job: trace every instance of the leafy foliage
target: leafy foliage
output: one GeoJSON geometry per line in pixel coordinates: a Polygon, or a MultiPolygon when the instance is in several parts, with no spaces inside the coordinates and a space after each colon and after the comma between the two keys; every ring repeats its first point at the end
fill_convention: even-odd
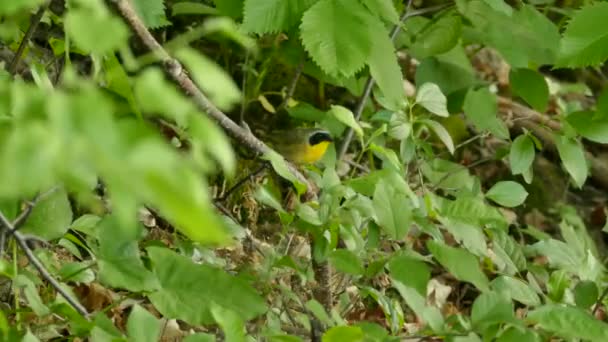
{"type": "Polygon", "coordinates": [[[608,84],[605,79],[607,3],[593,0],[581,6],[549,1],[511,4],[501,0],[462,0],[430,7],[389,0],[66,1],[17,0],[0,2],[0,293],[0,341],[90,340],[281,341],[392,341],[414,337],[452,341],[538,341],[558,338],[606,341],[605,225],[605,144],[608,140],[608,84]],[[249,132],[275,145],[295,140],[324,156],[312,165],[290,165],[283,156],[250,138],[249,132]],[[315,126],[327,130],[332,141],[315,145],[315,136],[296,137],[296,126],[315,126]],[[142,39],[141,26],[151,30],[156,42],[142,39]]]}

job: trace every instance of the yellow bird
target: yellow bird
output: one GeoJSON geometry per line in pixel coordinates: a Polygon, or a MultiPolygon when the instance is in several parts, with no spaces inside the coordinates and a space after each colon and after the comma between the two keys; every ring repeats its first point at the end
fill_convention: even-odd
{"type": "Polygon", "coordinates": [[[272,146],[288,160],[296,164],[313,164],[323,157],[329,145],[333,140],[329,132],[325,130],[316,128],[297,128],[292,130],[274,132],[269,139],[272,146]]]}

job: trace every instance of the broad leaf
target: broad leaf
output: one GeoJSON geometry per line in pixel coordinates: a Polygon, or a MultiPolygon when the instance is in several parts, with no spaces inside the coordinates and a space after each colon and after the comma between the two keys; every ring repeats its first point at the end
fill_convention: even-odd
{"type": "Polygon", "coordinates": [[[353,129],[359,136],[363,136],[363,131],[361,127],[355,118],[353,113],[348,109],[342,106],[338,105],[332,105],[329,112],[339,121],[349,127],[353,129]]]}
{"type": "Polygon", "coordinates": [[[440,89],[436,84],[430,83],[424,83],[418,90],[416,96],[416,103],[420,105],[432,113],[442,117],[448,117],[449,113],[447,110],[447,99],[440,89]]]}
{"type": "Polygon", "coordinates": [[[246,320],[256,317],[266,311],[265,301],[244,281],[221,270],[208,265],[196,265],[188,258],[177,254],[165,248],[151,247],[147,250],[160,283],[161,289],[152,293],[148,296],[157,309],[166,317],[181,319],[193,325],[209,324],[215,321],[211,309],[216,305],[237,312],[242,318],[246,320]]]}
{"type": "Polygon", "coordinates": [[[567,122],[574,127],[575,130],[584,137],[592,141],[604,144],[608,143],[608,116],[603,116],[595,117],[595,113],[591,111],[580,111],[569,114],[566,118],[567,122]]]}
{"type": "Polygon", "coordinates": [[[492,289],[499,293],[504,294],[510,298],[528,306],[537,306],[541,304],[538,294],[526,283],[516,278],[503,275],[494,279],[491,284],[492,289]]]}
{"type": "Polygon", "coordinates": [[[608,26],[604,24],[608,14],[608,3],[604,2],[599,2],[595,3],[590,3],[577,11],[569,22],[561,42],[558,59],[556,67],[574,67],[597,66],[603,63],[608,57],[608,26]]]}
{"type": "Polygon", "coordinates": [[[413,43],[410,48],[412,53],[417,59],[421,59],[432,56],[438,55],[449,51],[456,46],[461,36],[461,20],[459,16],[451,15],[446,15],[419,32],[417,34],[413,43]]]}
{"type": "Polygon", "coordinates": [[[160,336],[161,328],[160,321],[151,313],[140,306],[136,304],[132,308],[127,323],[127,330],[130,340],[135,342],[156,341],[160,336]]]}
{"type": "Polygon", "coordinates": [[[506,207],[513,207],[521,205],[524,202],[528,195],[527,191],[525,190],[523,186],[516,182],[510,181],[502,181],[497,183],[486,193],[486,197],[499,204],[506,207]]]}
{"type": "Polygon", "coordinates": [[[153,28],[151,29],[162,27],[170,24],[165,15],[165,11],[164,0],[133,0],[132,3],[139,16],[142,20],[147,28],[153,28]]]}
{"type": "Polygon", "coordinates": [[[58,188],[42,195],[42,196],[32,210],[30,215],[20,230],[24,232],[32,234],[39,238],[46,240],[52,240],[62,237],[68,230],[72,221],[73,214],[66,191],[62,188],[58,188]]]}
{"type": "Polygon", "coordinates": [[[569,306],[554,304],[548,304],[529,313],[526,320],[532,323],[537,324],[543,329],[568,339],[580,339],[599,342],[608,340],[608,324],[597,319],[589,313],[581,309],[569,306]]]}
{"type": "Polygon", "coordinates": [[[375,15],[393,24],[397,24],[400,19],[396,9],[391,0],[362,0],[361,2],[375,15]]]}
{"type": "Polygon", "coordinates": [[[489,131],[499,138],[505,139],[509,139],[509,132],[504,122],[497,118],[498,107],[497,103],[496,96],[490,92],[488,88],[482,88],[478,90],[469,90],[466,96],[463,106],[465,114],[473,123],[476,127],[483,131],[489,131]]]}
{"type": "Polygon", "coordinates": [[[372,38],[369,27],[377,27],[374,21],[376,21],[362,5],[355,1],[349,0],[320,0],[304,14],[300,28],[302,41],[305,48],[317,65],[329,75],[337,76],[342,75],[346,77],[351,76],[363,67],[372,49],[372,38]]]}
{"type": "Polygon", "coordinates": [[[510,84],[514,94],[522,98],[531,106],[539,112],[545,112],[548,104],[549,94],[549,88],[543,76],[539,73],[533,70],[525,68],[519,68],[517,69],[512,69],[509,76],[510,78],[510,84]]]}
{"type": "Polygon", "coordinates": [[[276,33],[282,31],[286,31],[298,24],[303,14],[317,0],[245,0],[244,7],[243,29],[247,31],[259,34],[276,33]]]}
{"type": "Polygon", "coordinates": [[[566,169],[574,181],[575,185],[579,188],[581,188],[585,182],[588,175],[588,168],[582,145],[577,141],[562,135],[555,134],[554,138],[560,157],[566,169]]]}
{"type": "Polygon", "coordinates": [[[477,257],[463,249],[448,246],[442,243],[432,241],[428,241],[427,246],[434,257],[438,260],[440,264],[447,268],[448,271],[458,279],[469,282],[476,286],[480,291],[484,292],[489,290],[489,283],[485,274],[481,271],[477,257]]]}
{"type": "Polygon", "coordinates": [[[365,271],[362,264],[362,260],[355,254],[353,252],[346,249],[339,249],[332,252],[329,257],[329,261],[338,271],[349,274],[354,275],[362,275],[365,271]]]}
{"type": "Polygon", "coordinates": [[[514,320],[513,305],[511,301],[506,297],[496,292],[486,292],[479,295],[475,300],[472,307],[471,316],[471,320],[474,326],[482,329],[494,324],[507,323],[514,320]]]}
{"type": "Polygon", "coordinates": [[[398,190],[385,180],[382,180],[377,183],[373,198],[373,203],[375,211],[375,220],[385,231],[392,239],[403,239],[409,230],[412,220],[412,210],[410,206],[408,196],[398,190]]]}
{"type": "Polygon", "coordinates": [[[428,126],[439,138],[444,144],[447,148],[450,153],[453,154],[455,149],[452,139],[448,131],[439,122],[432,120],[425,119],[418,121],[428,126]]]}
{"type": "Polygon", "coordinates": [[[509,162],[511,167],[512,173],[516,175],[521,174],[528,170],[531,166],[534,160],[535,155],[535,151],[534,144],[531,138],[526,134],[520,135],[514,140],[510,150],[509,157],[509,162]]]}
{"type": "MultiPolygon", "coordinates": [[[[378,85],[384,96],[389,102],[392,108],[398,108],[405,98],[405,94],[403,90],[403,77],[401,69],[398,63],[393,44],[389,37],[387,32],[382,25],[378,25],[373,31],[373,46],[367,62],[369,66],[371,75],[378,85]]],[[[384,1],[382,0],[373,0],[376,1],[384,1]]]]}

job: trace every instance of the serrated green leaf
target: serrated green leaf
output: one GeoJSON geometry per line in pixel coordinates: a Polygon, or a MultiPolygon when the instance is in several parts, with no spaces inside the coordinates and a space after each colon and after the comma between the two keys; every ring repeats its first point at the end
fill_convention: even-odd
{"type": "Polygon", "coordinates": [[[463,249],[448,246],[442,243],[432,241],[428,241],[427,246],[432,254],[442,266],[446,267],[448,271],[458,279],[469,282],[476,286],[480,291],[485,292],[489,290],[489,282],[485,274],[481,271],[477,257],[463,249]]]}
{"type": "Polygon", "coordinates": [[[592,141],[604,144],[608,143],[608,116],[600,116],[596,118],[594,112],[590,111],[579,111],[569,114],[566,118],[567,122],[580,134],[584,137],[592,141]]]}
{"type": "Polygon", "coordinates": [[[543,329],[568,339],[573,338],[599,342],[608,340],[608,324],[597,319],[589,313],[581,309],[569,306],[554,304],[549,304],[528,313],[526,320],[531,323],[537,324],[543,329]]]}
{"type": "Polygon", "coordinates": [[[317,1],[315,0],[245,0],[244,5],[244,9],[243,30],[250,32],[260,34],[275,33],[288,30],[299,23],[303,13],[317,1]]]}
{"type": "Polygon", "coordinates": [[[510,181],[502,181],[497,183],[486,193],[486,197],[499,204],[506,207],[513,207],[521,205],[524,202],[528,195],[528,193],[522,185],[516,182],[510,181]]]}
{"type": "Polygon", "coordinates": [[[540,112],[545,112],[548,104],[549,94],[549,89],[547,83],[541,74],[533,70],[525,68],[518,68],[514,69],[511,69],[509,76],[510,85],[515,95],[519,96],[535,109],[540,112]]]}
{"type": "Polygon", "coordinates": [[[522,134],[517,137],[512,143],[509,155],[509,161],[511,168],[513,174],[515,175],[523,173],[530,168],[534,160],[535,154],[534,144],[531,138],[526,134],[522,134]]]}
{"type": "Polygon", "coordinates": [[[172,24],[166,19],[165,11],[164,0],[133,0],[132,3],[137,13],[144,23],[147,28],[158,28],[172,24]]]}
{"type": "Polygon", "coordinates": [[[372,38],[369,27],[378,27],[375,23],[376,19],[359,3],[351,0],[320,0],[304,13],[300,27],[302,41],[305,48],[317,65],[329,75],[349,77],[362,68],[372,49],[372,38]]]}
{"type": "Polygon", "coordinates": [[[575,185],[579,188],[581,188],[585,182],[588,175],[588,168],[582,145],[577,141],[562,135],[554,135],[554,140],[563,164],[574,181],[575,185]]]}
{"type": "Polygon", "coordinates": [[[440,89],[436,84],[430,83],[424,83],[418,90],[416,96],[416,103],[422,106],[430,112],[439,116],[444,117],[448,117],[449,113],[447,110],[447,99],[440,89]]]}
{"type": "Polygon", "coordinates": [[[399,15],[394,5],[392,0],[362,0],[361,2],[375,15],[393,24],[397,24],[400,20],[399,15]]]}
{"type": "Polygon", "coordinates": [[[148,295],[155,307],[166,317],[181,319],[193,325],[208,324],[215,322],[211,311],[214,304],[238,313],[245,320],[251,319],[263,313],[266,309],[265,301],[243,280],[226,273],[222,270],[208,265],[194,263],[188,258],[177,254],[165,248],[157,247],[149,247],[147,250],[155,272],[161,285],[161,289],[148,295]],[[206,285],[201,287],[201,283],[206,285]]]}
{"type": "Polygon", "coordinates": [[[590,3],[577,10],[568,24],[562,39],[557,62],[555,67],[568,67],[572,68],[576,67],[597,66],[603,63],[608,57],[608,27],[605,23],[605,20],[608,16],[608,3],[602,2],[590,3]]]}
{"type": "Polygon", "coordinates": [[[478,90],[471,89],[467,94],[463,105],[463,109],[467,117],[481,130],[490,132],[499,138],[505,139],[509,139],[509,132],[504,122],[497,118],[498,107],[497,103],[496,96],[490,92],[488,88],[482,88],[478,90]]]}

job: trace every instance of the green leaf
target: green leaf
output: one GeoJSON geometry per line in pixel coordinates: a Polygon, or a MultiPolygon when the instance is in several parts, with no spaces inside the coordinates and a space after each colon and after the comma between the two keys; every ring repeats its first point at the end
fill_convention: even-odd
{"type": "Polygon", "coordinates": [[[502,333],[496,342],[541,342],[541,340],[537,333],[531,330],[520,327],[512,326],[502,333]]]}
{"type": "Polygon", "coordinates": [[[248,32],[260,34],[275,33],[288,30],[299,23],[303,13],[312,5],[317,1],[315,0],[245,0],[244,5],[244,10],[243,29],[248,32]]]}
{"type": "Polygon", "coordinates": [[[265,301],[254,290],[251,286],[241,279],[227,274],[223,270],[202,264],[195,264],[188,258],[177,254],[165,248],[155,247],[149,247],[147,250],[155,272],[161,284],[161,290],[152,293],[148,296],[156,308],[166,317],[181,319],[193,325],[210,324],[215,322],[211,309],[215,304],[238,313],[243,319],[248,320],[258,316],[266,311],[265,301]]]}
{"type": "Polygon", "coordinates": [[[238,19],[243,16],[244,8],[244,0],[213,0],[213,2],[222,15],[226,15],[235,19],[238,19]]]}
{"type": "Polygon", "coordinates": [[[363,341],[364,335],[363,331],[360,327],[352,326],[338,326],[330,329],[324,334],[321,341],[324,342],[335,342],[350,341],[354,342],[363,341]]]}
{"type": "Polygon", "coordinates": [[[102,55],[111,52],[127,42],[128,31],[123,21],[118,18],[111,15],[106,11],[75,8],[67,12],[65,19],[66,31],[74,41],[78,47],[85,51],[102,55]]]}
{"type": "Polygon", "coordinates": [[[147,28],[151,28],[153,29],[163,27],[171,24],[167,19],[165,15],[165,11],[164,0],[135,0],[131,2],[137,13],[144,23],[147,28]]]}
{"type": "Polygon", "coordinates": [[[39,238],[46,240],[53,240],[62,237],[68,230],[72,221],[73,215],[67,192],[62,188],[57,188],[41,196],[43,196],[34,207],[30,215],[20,230],[26,233],[32,234],[39,238]]]}
{"type": "Polygon", "coordinates": [[[397,24],[400,20],[399,15],[393,4],[393,1],[389,0],[364,0],[360,2],[362,2],[375,16],[380,17],[385,20],[393,24],[397,24]]]}
{"type": "Polygon", "coordinates": [[[363,267],[361,259],[351,251],[344,249],[339,249],[332,252],[329,257],[329,262],[340,272],[341,272],[353,275],[362,275],[365,271],[363,267]]]}
{"type": "Polygon", "coordinates": [[[228,73],[214,62],[202,54],[190,48],[182,48],[174,54],[189,70],[191,76],[194,80],[210,98],[213,103],[223,110],[228,110],[241,101],[241,94],[240,90],[228,73]]]}
{"type": "Polygon", "coordinates": [[[444,226],[454,237],[458,242],[463,244],[467,250],[480,257],[486,256],[487,252],[487,246],[484,235],[481,228],[456,219],[440,219],[440,221],[444,226]]]}
{"type": "Polygon", "coordinates": [[[449,272],[458,279],[469,282],[476,286],[480,291],[485,292],[489,290],[489,283],[485,274],[481,271],[477,257],[465,250],[448,246],[442,243],[432,241],[428,241],[427,246],[430,251],[437,260],[442,266],[446,267],[449,272]]]}
{"type": "Polygon", "coordinates": [[[352,0],[320,0],[304,13],[300,27],[302,41],[305,48],[317,65],[328,74],[334,76],[341,75],[345,77],[351,76],[362,68],[372,49],[372,38],[369,27],[376,27],[375,20],[362,5],[352,0]]]}
{"type": "Polygon", "coordinates": [[[549,304],[530,312],[527,316],[527,321],[534,324],[538,324],[542,329],[552,332],[564,338],[577,338],[592,341],[608,341],[608,324],[597,319],[589,313],[584,310],[574,307],[555,304],[549,304]]]}
{"type": "Polygon", "coordinates": [[[113,216],[108,216],[101,221],[97,230],[97,237],[99,244],[97,255],[97,261],[99,268],[99,277],[101,282],[112,287],[128,289],[135,292],[146,291],[150,291],[158,288],[159,284],[155,276],[144,265],[140,258],[139,250],[137,242],[131,232],[131,227],[120,226],[118,220],[113,216]]]}
{"type": "MultiPolygon", "coordinates": [[[[403,77],[401,69],[398,63],[393,44],[386,29],[381,24],[373,30],[373,46],[367,62],[371,75],[378,85],[384,96],[388,101],[392,108],[399,108],[405,98],[405,94],[403,90],[403,77]]],[[[386,0],[373,0],[371,3],[386,0]]]]}
{"type": "Polygon", "coordinates": [[[559,46],[560,35],[558,30],[551,20],[530,5],[524,5],[510,16],[501,10],[495,10],[488,2],[479,0],[457,2],[459,11],[474,25],[474,40],[497,49],[510,65],[515,68],[536,65],[550,64],[554,62],[559,46]]]}
{"type": "Polygon", "coordinates": [[[533,70],[524,68],[511,69],[509,76],[511,88],[515,94],[525,100],[533,108],[540,112],[545,112],[547,108],[549,96],[549,89],[547,83],[541,74],[533,70]]]}
{"type": "Polygon", "coordinates": [[[188,15],[217,15],[221,12],[216,8],[200,3],[187,1],[176,3],[171,5],[171,16],[188,15]]]}
{"type": "Polygon", "coordinates": [[[456,46],[461,36],[461,20],[459,16],[451,15],[446,15],[430,25],[417,34],[413,43],[410,48],[413,56],[420,60],[424,58],[448,52],[456,46]]]}
{"type": "Polygon", "coordinates": [[[475,300],[472,306],[471,315],[471,320],[474,326],[483,329],[491,325],[510,322],[514,320],[513,307],[512,302],[502,295],[496,292],[487,292],[479,295],[475,300]]]}
{"type": "Polygon", "coordinates": [[[212,305],[211,311],[215,320],[222,329],[224,333],[226,341],[242,342],[246,342],[245,331],[245,323],[241,315],[236,312],[218,305],[212,305]]]}
{"type": "Polygon", "coordinates": [[[462,46],[458,45],[455,48],[441,55],[431,57],[423,59],[420,64],[416,69],[416,73],[415,78],[416,84],[432,83],[437,84],[445,95],[447,96],[457,91],[465,89],[473,85],[477,82],[475,77],[473,68],[462,46]]]}
{"type": "Polygon", "coordinates": [[[359,124],[356,120],[353,113],[348,109],[342,106],[338,105],[332,105],[329,113],[335,117],[339,121],[351,128],[356,132],[358,136],[363,136],[363,131],[359,124]]]}
{"type": "Polygon", "coordinates": [[[410,202],[407,195],[396,190],[394,186],[383,179],[377,183],[373,198],[373,204],[375,211],[375,220],[380,227],[382,227],[389,236],[394,239],[402,239],[409,231],[412,220],[412,211],[409,204],[410,202]]]}
{"type": "Polygon", "coordinates": [[[582,136],[592,141],[604,144],[608,143],[608,116],[600,116],[596,118],[594,112],[590,111],[580,111],[569,114],[566,118],[567,122],[582,136]]]}
{"type": "Polygon", "coordinates": [[[581,9],[577,10],[568,24],[562,39],[557,62],[555,67],[575,67],[598,66],[604,62],[608,57],[608,28],[605,24],[605,20],[608,16],[608,3],[602,2],[585,4],[581,9]]]}
{"type": "Polygon", "coordinates": [[[404,255],[397,255],[391,259],[388,265],[391,277],[395,280],[400,282],[405,285],[414,289],[422,296],[426,296],[427,292],[427,285],[431,276],[429,267],[423,262],[404,255]]]}
{"type": "Polygon", "coordinates": [[[587,309],[596,303],[599,295],[599,291],[597,285],[592,281],[580,281],[574,289],[574,296],[575,302],[577,306],[583,309],[587,309]]]}
{"type": "Polygon", "coordinates": [[[504,122],[497,118],[498,107],[497,103],[496,96],[490,92],[488,88],[482,88],[478,90],[471,89],[466,95],[463,107],[465,114],[473,123],[476,126],[483,131],[489,131],[497,137],[503,139],[509,139],[509,132],[504,122]]]}
{"type": "Polygon", "coordinates": [[[31,9],[33,9],[42,4],[43,4],[44,0],[16,0],[12,1],[4,1],[0,2],[0,15],[11,15],[15,14],[20,11],[31,9]]]}
{"type": "MultiPolygon", "coordinates": [[[[205,152],[213,157],[220,165],[228,178],[232,177],[236,169],[236,161],[235,154],[230,141],[222,129],[219,128],[217,124],[206,117],[202,115],[191,115],[188,130],[191,136],[192,142],[191,150],[193,154],[201,153],[205,152]]],[[[204,160],[200,164],[205,165],[204,160]]]]}
{"type": "Polygon", "coordinates": [[[216,342],[216,338],[215,335],[203,333],[196,333],[186,336],[183,340],[183,342],[216,342]]]}
{"type": "Polygon", "coordinates": [[[501,275],[493,280],[491,284],[492,289],[499,293],[507,295],[510,298],[528,306],[537,306],[541,304],[538,294],[527,284],[521,280],[509,276],[501,275]]]}
{"type": "Polygon", "coordinates": [[[452,139],[449,133],[442,124],[436,121],[427,119],[424,119],[417,121],[428,126],[439,138],[444,144],[447,148],[450,153],[453,154],[455,149],[452,139]]]}
{"type": "Polygon", "coordinates": [[[509,161],[511,168],[513,175],[521,174],[527,171],[531,166],[534,160],[535,154],[534,142],[532,140],[527,134],[522,134],[517,137],[513,142],[510,149],[509,157],[509,161]]]}
{"type": "Polygon", "coordinates": [[[497,183],[486,193],[486,197],[490,199],[500,205],[507,207],[513,207],[521,205],[524,202],[528,195],[527,191],[525,190],[523,186],[516,182],[510,181],[502,181],[497,183]]]}
{"type": "Polygon", "coordinates": [[[299,180],[291,171],[285,159],[279,154],[273,151],[271,151],[262,157],[269,161],[274,169],[278,175],[292,183],[296,189],[298,194],[303,194],[306,190],[306,185],[299,180]]]}
{"type": "Polygon", "coordinates": [[[430,112],[439,116],[444,117],[448,117],[449,113],[447,110],[447,99],[440,89],[436,84],[430,83],[424,83],[418,90],[416,96],[416,103],[422,106],[430,112]]]}
{"type": "Polygon", "coordinates": [[[579,188],[581,188],[585,182],[588,175],[588,168],[582,145],[577,140],[561,135],[554,135],[554,140],[560,157],[566,169],[574,181],[575,185],[579,188]]]}
{"type": "Polygon", "coordinates": [[[58,273],[59,276],[63,282],[71,282],[86,283],[90,283],[95,280],[95,273],[91,269],[92,262],[68,262],[70,263],[63,264],[61,268],[58,273]]]}
{"type": "Polygon", "coordinates": [[[130,341],[138,342],[155,341],[160,337],[161,328],[159,320],[147,310],[136,304],[132,308],[127,323],[127,331],[130,341]]]}
{"type": "Polygon", "coordinates": [[[13,285],[14,291],[18,291],[23,293],[28,304],[31,309],[37,316],[42,317],[48,315],[50,312],[49,308],[45,305],[40,296],[38,292],[36,284],[29,278],[22,274],[18,274],[13,280],[13,285]]]}

